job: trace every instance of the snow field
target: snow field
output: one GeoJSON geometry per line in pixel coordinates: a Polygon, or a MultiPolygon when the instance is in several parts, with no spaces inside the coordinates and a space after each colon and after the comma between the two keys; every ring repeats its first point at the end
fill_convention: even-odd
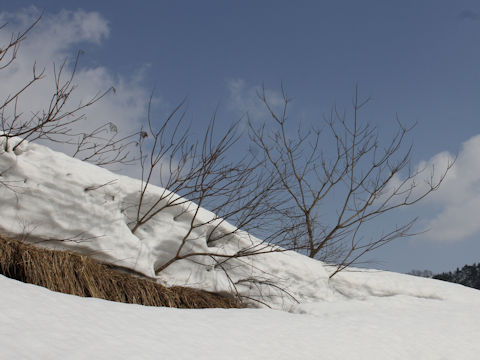
{"type": "Polygon", "coordinates": [[[4,311],[0,311],[0,359],[187,359],[306,359],[366,359],[476,360],[480,349],[478,338],[480,318],[477,302],[475,308],[466,304],[401,296],[359,300],[348,300],[308,304],[303,307],[303,315],[263,309],[226,310],[220,309],[190,310],[148,307],[88,299],[52,292],[44,288],[22,283],[0,276],[0,303],[4,311]]]}
{"type": "MultiPolygon", "coordinates": [[[[194,257],[175,262],[157,275],[154,270],[174,256],[191,220],[192,203],[167,209],[133,234],[129,227],[136,211],[140,182],[71,158],[40,145],[25,142],[15,153],[0,148],[0,232],[6,235],[20,236],[27,235],[41,246],[71,249],[102,261],[126,267],[155,278],[165,285],[184,285],[212,291],[234,291],[233,281],[239,294],[252,299],[251,304],[285,311],[262,309],[222,310],[185,310],[136,306],[60,294],[0,276],[0,359],[112,359],[350,359],[442,359],[463,360],[478,359],[480,326],[480,292],[456,284],[375,270],[349,269],[329,279],[331,268],[323,263],[293,252],[282,252],[235,259],[226,263],[229,277],[208,257],[194,257]]],[[[191,235],[185,250],[230,254],[262,242],[241,231],[208,247],[206,240],[213,224],[196,229],[191,235]]],[[[155,201],[166,190],[152,186],[145,199],[147,203],[155,201]]],[[[215,216],[202,208],[198,221],[207,221],[215,216]]],[[[218,231],[231,232],[232,226],[224,222],[218,231]]]]}

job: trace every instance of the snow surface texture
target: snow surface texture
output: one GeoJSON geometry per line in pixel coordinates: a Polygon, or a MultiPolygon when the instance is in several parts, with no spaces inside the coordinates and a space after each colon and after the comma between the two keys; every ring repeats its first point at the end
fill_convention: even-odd
{"type": "MultiPolygon", "coordinates": [[[[0,150],[0,233],[29,237],[44,246],[66,248],[90,255],[100,260],[131,268],[168,285],[187,285],[214,291],[232,291],[232,282],[238,282],[237,288],[241,295],[256,299],[273,308],[290,311],[260,310],[185,310],[143,307],[68,296],[0,277],[0,304],[5,311],[0,312],[0,358],[45,359],[82,358],[191,359],[319,359],[478,359],[480,326],[480,291],[439,281],[380,271],[355,269],[344,271],[329,279],[330,269],[323,263],[292,252],[273,253],[229,261],[229,279],[223,270],[216,268],[209,257],[197,257],[178,261],[157,275],[154,269],[174,256],[191,220],[190,203],[165,211],[134,234],[129,230],[140,190],[140,182],[74,159],[39,145],[26,142],[14,152],[0,150]],[[263,280],[262,284],[251,282],[252,278],[263,280]]],[[[260,241],[240,232],[216,243],[215,247],[207,246],[206,238],[213,227],[205,226],[191,233],[187,250],[233,253],[260,241]]],[[[165,190],[151,186],[146,201],[153,201],[165,190]]],[[[199,217],[203,221],[215,217],[209,211],[201,210],[199,217]]],[[[231,232],[230,224],[223,224],[219,231],[231,232]]]]}
{"type": "Polygon", "coordinates": [[[357,300],[343,300],[310,304],[308,308],[311,314],[290,314],[282,311],[258,309],[228,310],[220,309],[190,310],[148,307],[103,301],[98,299],[83,298],[52,292],[44,288],[22,283],[0,276],[0,303],[3,309],[0,313],[0,359],[209,359],[272,359],[384,360],[476,360],[480,351],[478,336],[480,329],[479,297],[472,291],[463,291],[460,285],[448,284],[452,291],[463,293],[463,301],[440,301],[403,296],[371,298],[367,301],[357,300]]]}
{"type": "MultiPolygon", "coordinates": [[[[318,300],[318,288],[328,289],[327,283],[328,275],[323,265],[296,253],[276,253],[230,260],[221,267],[215,266],[215,261],[209,256],[192,257],[175,262],[157,275],[155,269],[174,257],[183,238],[189,229],[195,204],[186,201],[181,205],[167,208],[133,234],[130,228],[136,214],[141,185],[140,181],[120,175],[51,150],[41,145],[24,142],[15,152],[0,150],[0,180],[3,184],[0,188],[0,219],[0,232],[7,235],[28,237],[40,245],[53,248],[65,248],[89,255],[101,261],[129,268],[153,278],[167,285],[186,285],[219,292],[232,292],[234,282],[238,292],[247,298],[256,299],[277,309],[289,309],[294,303],[318,300]],[[262,281],[251,282],[252,278],[262,281]]],[[[181,253],[204,252],[220,254],[233,254],[243,249],[248,249],[262,242],[241,231],[228,236],[207,246],[207,238],[211,231],[230,233],[234,228],[225,222],[215,229],[216,222],[209,223],[216,215],[201,208],[196,220],[208,224],[194,229],[181,253]]],[[[164,188],[150,186],[145,196],[147,206],[165,194],[164,188]]],[[[20,139],[10,139],[10,148],[20,139]]],[[[331,294],[325,290],[321,298],[331,294]]]]}

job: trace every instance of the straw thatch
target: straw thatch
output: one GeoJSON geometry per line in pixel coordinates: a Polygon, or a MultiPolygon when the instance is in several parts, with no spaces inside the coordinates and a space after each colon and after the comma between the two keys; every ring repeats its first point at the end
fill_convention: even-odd
{"type": "Polygon", "coordinates": [[[234,297],[183,287],[167,287],[150,280],[119,271],[110,266],[101,264],[86,256],[82,256],[71,252],[45,249],[29,244],[0,236],[0,274],[13,279],[45,287],[51,290],[84,297],[93,297],[113,301],[151,306],[161,306],[183,308],[235,308],[242,306],[234,297]]]}

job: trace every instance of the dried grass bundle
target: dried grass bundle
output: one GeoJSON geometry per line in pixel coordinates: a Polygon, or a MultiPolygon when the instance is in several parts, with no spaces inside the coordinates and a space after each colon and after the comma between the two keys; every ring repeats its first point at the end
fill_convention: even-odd
{"type": "Polygon", "coordinates": [[[101,264],[86,256],[80,255],[67,251],[62,251],[40,248],[30,244],[0,236],[0,274],[13,279],[32,284],[42,286],[54,291],[85,297],[93,297],[113,301],[151,306],[160,306],[182,308],[241,308],[241,303],[232,296],[212,293],[206,291],[182,287],[166,287],[151,280],[119,271],[110,266],[101,264]]]}

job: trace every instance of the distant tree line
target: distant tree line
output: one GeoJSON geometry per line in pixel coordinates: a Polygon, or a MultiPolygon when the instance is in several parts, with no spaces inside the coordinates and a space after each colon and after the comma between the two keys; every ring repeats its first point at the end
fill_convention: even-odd
{"type": "Polygon", "coordinates": [[[435,275],[429,270],[412,270],[407,274],[423,277],[436,279],[459,284],[476,289],[480,289],[480,263],[471,265],[466,265],[461,268],[457,268],[454,272],[446,272],[435,275]]]}
{"type": "Polygon", "coordinates": [[[464,265],[462,269],[457,268],[454,272],[447,272],[443,273],[433,276],[434,280],[435,279],[461,284],[465,286],[477,289],[480,289],[480,263],[476,264],[471,265],[464,265]]]}

